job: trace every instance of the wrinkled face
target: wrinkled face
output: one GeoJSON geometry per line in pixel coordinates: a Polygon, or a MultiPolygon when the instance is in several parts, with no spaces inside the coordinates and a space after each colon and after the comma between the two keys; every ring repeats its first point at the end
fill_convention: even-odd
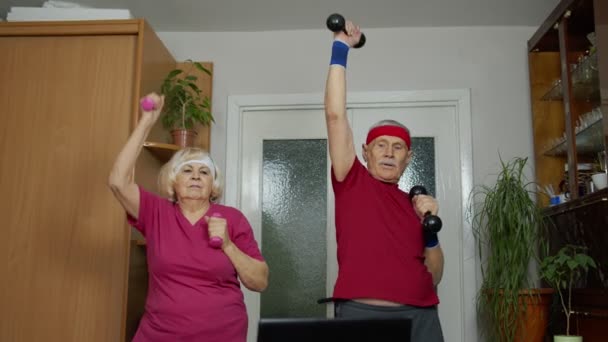
{"type": "Polygon", "coordinates": [[[384,135],[376,138],[368,145],[363,144],[363,156],[367,164],[368,171],[374,178],[384,182],[397,183],[411,159],[413,153],[408,148],[404,140],[397,137],[384,135]]]}
{"type": "Polygon", "coordinates": [[[202,200],[209,200],[212,192],[213,182],[213,177],[211,171],[207,165],[196,163],[187,163],[178,170],[174,186],[176,197],[178,201],[185,199],[202,200]]]}

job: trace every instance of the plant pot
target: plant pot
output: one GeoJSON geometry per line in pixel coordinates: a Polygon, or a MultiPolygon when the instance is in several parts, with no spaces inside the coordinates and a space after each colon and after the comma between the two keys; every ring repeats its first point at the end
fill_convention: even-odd
{"type": "Polygon", "coordinates": [[[171,134],[173,139],[173,144],[178,146],[181,148],[190,147],[194,147],[194,141],[198,133],[194,130],[182,129],[171,130],[171,134]]]}
{"type": "Polygon", "coordinates": [[[548,325],[549,315],[549,308],[551,304],[554,290],[549,288],[531,289],[532,296],[527,290],[520,291],[519,303],[526,306],[526,311],[519,320],[515,337],[515,342],[520,342],[545,341],[546,330],[548,325]]]}
{"type": "Polygon", "coordinates": [[[583,337],[581,336],[573,336],[559,335],[555,335],[554,338],[554,342],[581,342],[583,341],[583,337]]]}
{"type": "MultiPolygon", "coordinates": [[[[546,329],[548,325],[549,315],[549,308],[552,301],[552,297],[554,290],[550,288],[541,288],[539,289],[525,289],[520,291],[518,297],[519,310],[520,314],[518,320],[514,337],[511,341],[507,338],[507,334],[501,328],[500,342],[542,342],[545,341],[546,329]]],[[[492,296],[497,292],[492,291],[488,291],[487,296],[492,296]]],[[[502,297],[502,290],[497,290],[500,299],[502,297]]],[[[505,317],[499,320],[509,319],[505,317]]]]}

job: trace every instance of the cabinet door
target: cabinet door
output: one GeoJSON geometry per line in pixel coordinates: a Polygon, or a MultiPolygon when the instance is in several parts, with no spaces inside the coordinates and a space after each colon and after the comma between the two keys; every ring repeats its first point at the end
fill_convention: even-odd
{"type": "Polygon", "coordinates": [[[109,171],[130,130],[136,40],[136,36],[97,36],[0,37],[0,154],[2,158],[0,165],[0,216],[4,221],[0,228],[0,282],[3,288],[0,294],[0,341],[120,341],[123,317],[128,241],[124,214],[106,185],[109,171]]]}

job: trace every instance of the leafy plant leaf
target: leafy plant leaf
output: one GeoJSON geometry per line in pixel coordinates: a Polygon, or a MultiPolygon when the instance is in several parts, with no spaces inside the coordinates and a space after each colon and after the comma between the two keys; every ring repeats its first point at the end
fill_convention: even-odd
{"type": "Polygon", "coordinates": [[[209,75],[211,75],[211,71],[204,67],[201,63],[197,62],[194,62],[194,66],[199,70],[209,75]]]}
{"type": "Polygon", "coordinates": [[[165,98],[165,103],[163,109],[162,125],[167,129],[183,128],[190,129],[197,123],[208,125],[215,120],[211,113],[211,103],[208,97],[203,95],[202,91],[197,85],[198,76],[191,71],[201,71],[211,76],[211,72],[200,63],[187,60],[186,64],[192,67],[186,70],[180,69],[171,70],[166,76],[161,85],[161,91],[165,98]]]}

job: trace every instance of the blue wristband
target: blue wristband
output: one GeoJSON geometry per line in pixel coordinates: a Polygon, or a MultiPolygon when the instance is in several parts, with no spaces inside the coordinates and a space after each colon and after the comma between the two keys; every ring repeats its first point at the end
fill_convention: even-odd
{"type": "Polygon", "coordinates": [[[428,232],[424,232],[424,236],[425,246],[427,248],[431,248],[436,247],[439,243],[438,237],[437,233],[428,232]]]}
{"type": "Polygon", "coordinates": [[[346,68],[348,52],[350,47],[346,43],[339,40],[334,40],[332,47],[332,54],[330,62],[330,65],[340,65],[346,68]]]}

